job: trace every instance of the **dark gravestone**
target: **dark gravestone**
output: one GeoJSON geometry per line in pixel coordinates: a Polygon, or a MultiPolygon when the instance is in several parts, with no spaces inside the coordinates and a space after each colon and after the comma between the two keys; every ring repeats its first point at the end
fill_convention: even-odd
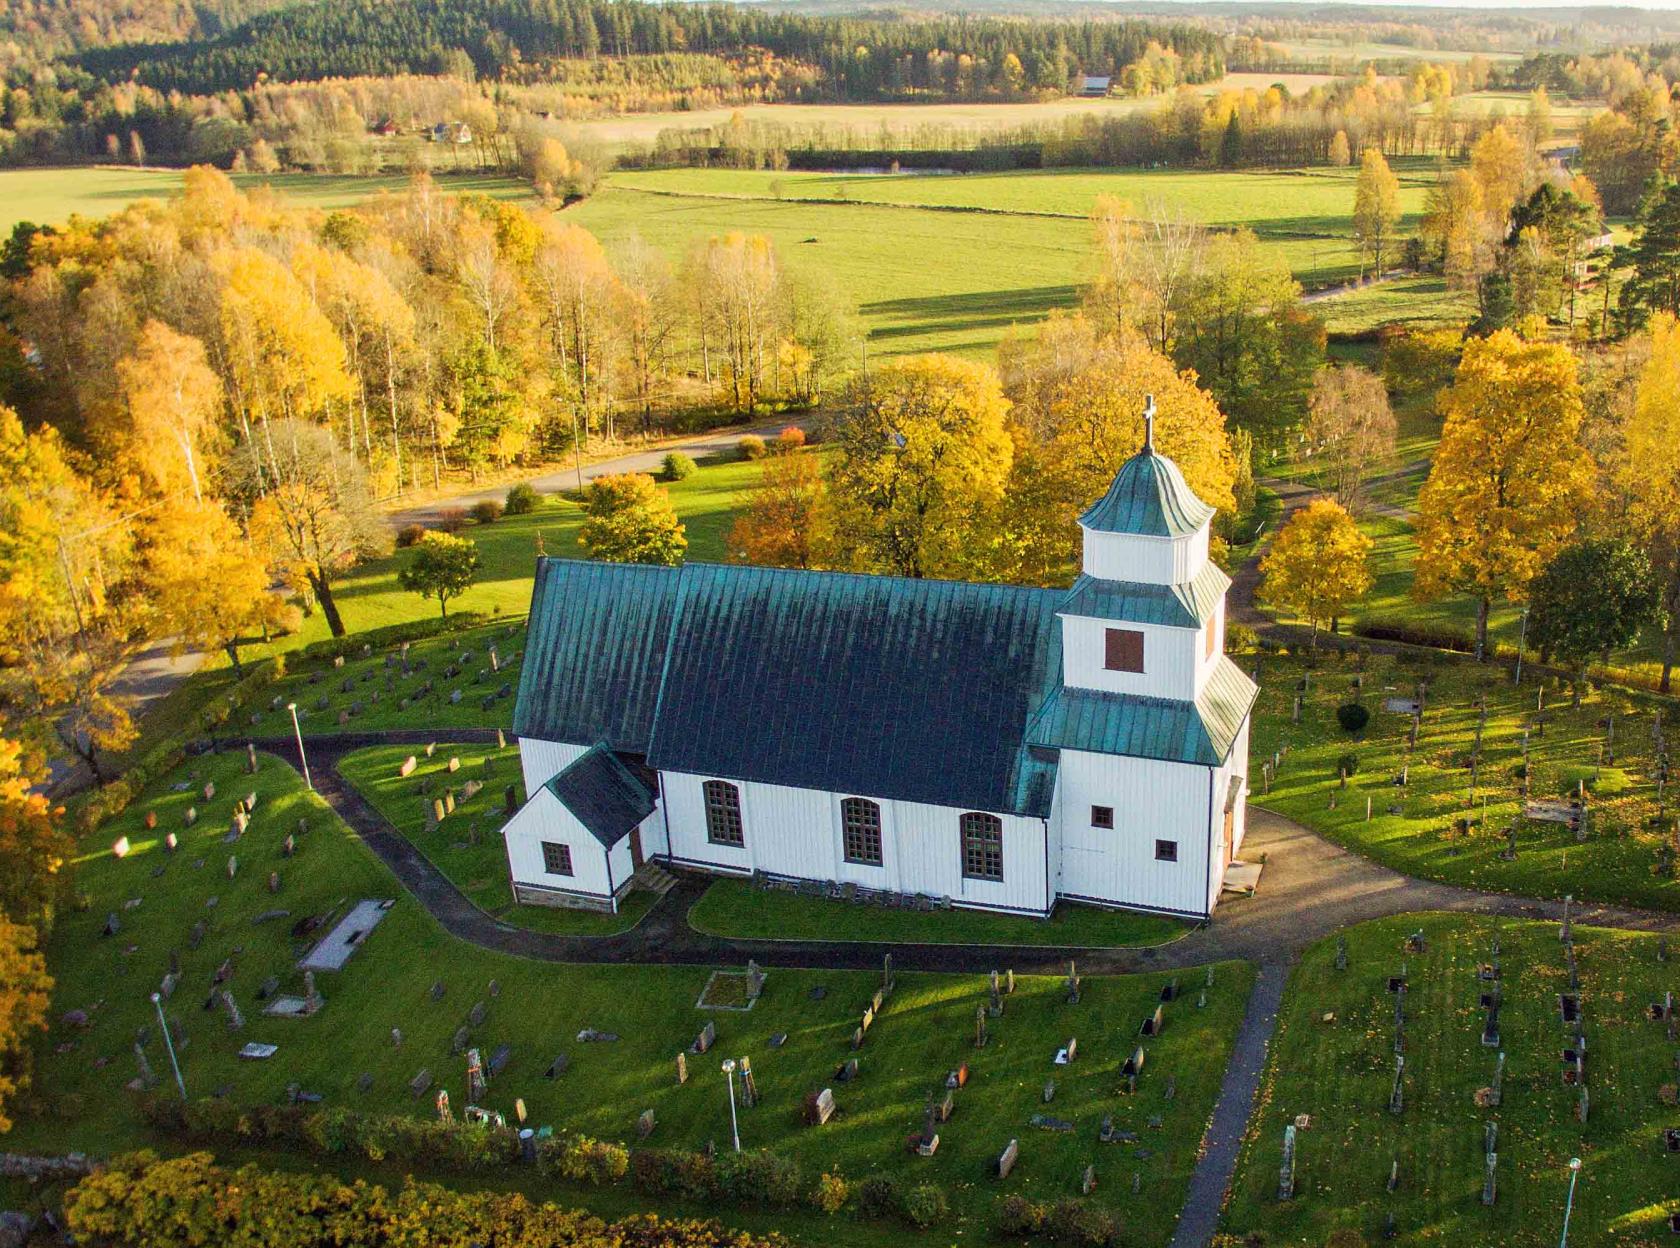
{"type": "Polygon", "coordinates": [[[569,1066],[569,1058],[567,1054],[562,1053],[557,1055],[545,1070],[544,1077],[550,1079],[554,1079],[565,1073],[569,1066]]]}

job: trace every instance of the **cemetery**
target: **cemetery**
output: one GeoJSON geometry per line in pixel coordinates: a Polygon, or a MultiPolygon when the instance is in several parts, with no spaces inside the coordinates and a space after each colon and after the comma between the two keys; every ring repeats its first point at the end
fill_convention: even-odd
{"type": "Polygon", "coordinates": [[[633,927],[657,900],[653,892],[637,888],[622,898],[618,914],[514,904],[500,829],[509,816],[509,793],[522,800],[523,786],[518,751],[509,737],[507,744],[437,742],[434,748],[413,744],[374,746],[348,754],[338,763],[339,773],[472,902],[499,920],[534,930],[573,935],[603,935],[633,927]],[[445,803],[441,820],[434,803],[445,803]]]}
{"type": "Polygon", "coordinates": [[[1544,1245],[1558,1242],[1571,1156],[1582,1159],[1569,1240],[1583,1244],[1668,1242],[1670,1217],[1680,1213],[1680,1176],[1663,1128],[1679,1124],[1680,1044],[1670,995],[1680,983],[1680,968],[1663,937],[1562,923],[1432,914],[1402,915],[1356,926],[1309,949],[1289,980],[1224,1225],[1235,1236],[1259,1235],[1268,1243],[1324,1244],[1337,1231],[1355,1232],[1363,1243],[1427,1241],[1447,1245],[1544,1245]]]}
{"type": "Polygon", "coordinates": [[[1577,708],[1568,682],[1525,671],[1521,685],[1513,685],[1510,669],[1435,656],[1411,658],[1338,652],[1327,642],[1317,655],[1244,655],[1244,670],[1262,674],[1252,753],[1252,801],[1407,874],[1485,890],[1680,911],[1680,799],[1669,772],[1679,762],[1680,720],[1669,700],[1603,685],[1585,691],[1577,708]],[[1365,726],[1350,732],[1337,717],[1344,706],[1363,709],[1344,713],[1365,726]]]}
{"type": "MultiPolygon", "coordinates": [[[[416,1117],[499,1115],[512,1126],[522,1105],[530,1125],[640,1147],[728,1150],[731,1131],[723,1060],[732,1060],[743,1148],[771,1148],[815,1176],[830,1168],[857,1182],[875,1175],[937,1187],[949,1197],[948,1231],[991,1232],[1000,1202],[1012,1194],[1046,1205],[1080,1196],[1127,1228],[1127,1243],[1165,1244],[1183,1196],[1253,974],[1242,962],[1176,976],[1020,975],[949,975],[770,968],[550,964],[487,952],[448,937],[278,757],[236,751],[189,758],[81,845],[77,902],[57,923],[49,951],[59,978],[51,1043],[42,1056],[32,1111],[13,1128],[11,1148],[46,1153],[98,1138],[105,1149],[185,1146],[147,1129],[136,1096],[171,1096],[174,1052],[190,1099],[219,1098],[230,1107],[287,1104],[416,1117]],[[742,981],[753,1008],[696,1008],[716,971],[742,981]],[[299,964],[339,931],[350,948],[337,970],[304,971],[299,964]],[[923,1156],[919,1147],[932,1103],[940,1144],[923,1156]],[[1121,1072],[1140,1044],[1149,1060],[1133,1082],[1121,1072]],[[256,794],[237,838],[230,812],[256,794]],[[170,1037],[166,1046],[149,993],[157,990],[170,1037]],[[998,1158],[1015,1141],[1007,1178],[997,1178],[998,1158]],[[283,997],[302,1003],[271,1014],[264,1007],[283,997]]],[[[629,1199],[520,1172],[508,1183],[575,1204],[629,1199]]],[[[776,1221],[798,1240],[815,1213],[790,1213],[776,1221]]]]}

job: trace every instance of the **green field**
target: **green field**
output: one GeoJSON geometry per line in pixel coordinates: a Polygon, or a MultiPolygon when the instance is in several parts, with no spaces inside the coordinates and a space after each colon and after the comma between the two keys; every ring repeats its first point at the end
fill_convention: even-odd
{"type": "Polygon", "coordinates": [[[1162,917],[1060,903],[1051,919],[1043,920],[962,910],[928,914],[808,897],[787,891],[758,889],[742,880],[717,880],[689,912],[690,925],[707,934],[749,939],[872,941],[939,944],[1098,947],[1165,944],[1191,930],[1185,923],[1162,917]]]}
{"type": "Polygon", "coordinates": [[[1672,865],[1661,874],[1662,847],[1675,839],[1672,799],[1663,807],[1656,796],[1653,718],[1660,701],[1601,687],[1574,710],[1566,690],[1547,680],[1544,712],[1535,711],[1540,688],[1532,674],[1514,687],[1505,668],[1373,656],[1363,665],[1327,654],[1320,659],[1261,657],[1261,695],[1253,719],[1253,801],[1405,873],[1483,890],[1556,898],[1566,896],[1666,910],[1680,910],[1680,878],[1672,865]],[[1585,783],[1592,813],[1584,840],[1564,824],[1524,819],[1520,792],[1524,729],[1529,730],[1530,798],[1563,800],[1585,783]],[[1384,709],[1386,698],[1414,698],[1419,681],[1427,681],[1424,714],[1416,748],[1407,751],[1411,716],[1384,709]],[[1363,732],[1349,735],[1336,721],[1336,709],[1357,695],[1372,717],[1363,732]],[[1477,699],[1488,702],[1473,802],[1469,766],[1479,720],[1477,699]],[[1261,767],[1281,750],[1284,757],[1268,789],[1261,767]],[[1518,857],[1504,861],[1507,828],[1517,826],[1518,857]],[[1299,723],[1293,721],[1293,702],[1303,675],[1308,679],[1299,723]],[[1604,760],[1608,719],[1614,717],[1614,762],[1604,760]],[[1338,778],[1346,755],[1357,760],[1347,787],[1338,778]]]}
{"type": "Polygon", "coordinates": [[[1385,323],[1419,328],[1465,325],[1475,318],[1477,311],[1473,292],[1448,290],[1443,278],[1431,276],[1404,276],[1362,286],[1310,303],[1311,310],[1324,321],[1326,329],[1330,334],[1355,334],[1385,323]]]}
{"type": "Polygon", "coordinates": [[[511,785],[519,802],[524,799],[517,746],[443,743],[431,758],[415,746],[378,746],[350,754],[341,761],[339,772],[472,902],[499,920],[521,928],[570,935],[605,935],[633,927],[653,906],[655,895],[639,888],[622,899],[618,914],[514,904],[509,880],[508,862],[500,831],[504,820],[504,791],[511,785]],[[426,808],[447,786],[459,793],[468,780],[480,782],[484,788],[472,798],[458,797],[454,811],[435,827],[427,829],[426,808]],[[416,756],[417,769],[406,779],[398,773],[405,758],[416,756]],[[458,773],[448,771],[452,759],[460,762],[458,773]]]}
{"type": "MultiPolygon", "coordinates": [[[[693,1058],[685,1087],[674,1080],[674,1057],[711,1018],[721,1056],[751,1055],[763,1101],[740,1118],[744,1145],[778,1149],[815,1171],[832,1166],[857,1179],[876,1172],[941,1184],[950,1195],[954,1220],[940,1232],[964,1237],[989,1233],[995,1197],[1014,1190],[1044,1200],[1075,1194],[1085,1164],[1098,1164],[1098,1202],[1117,1211],[1135,1244],[1164,1244],[1179,1208],[1251,979],[1244,964],[1219,964],[1203,1010],[1188,996],[1171,1006],[1135,1096],[1116,1096],[1117,1070],[1168,974],[1086,979],[1081,1005],[1068,1005],[1058,978],[1022,978],[984,1049],[974,1048],[974,1008],[987,998],[982,976],[905,975],[866,1040],[856,1083],[833,1084],[841,1115],[819,1131],[798,1124],[803,1096],[831,1083],[878,973],[772,969],[759,1004],[747,1014],[696,1009],[708,968],[548,965],[483,951],[447,936],[279,760],[262,755],[257,777],[244,776],[242,754],[201,758],[164,778],[84,847],[75,865],[82,902],[60,918],[47,951],[57,985],[33,1094],[8,1143],[20,1151],[83,1147],[104,1153],[147,1142],[124,1085],[135,1076],[134,1035],[154,1017],[147,996],[178,950],[183,978],[167,1009],[189,1039],[181,1058],[190,1096],[222,1090],[237,1103],[275,1102],[293,1082],[335,1104],[404,1113],[431,1113],[407,1088],[422,1067],[461,1101],[464,1059],[451,1054],[451,1038],[480,1000],[488,1013],[469,1038],[487,1056],[502,1042],[514,1046],[508,1068],[493,1080],[486,1103],[507,1113],[523,1097],[535,1122],[627,1142],[643,1109],[656,1111],[653,1145],[694,1147],[728,1138],[727,1102],[716,1066],[693,1058]],[[342,971],[317,977],[327,1005],[310,1019],[265,1018],[254,992],[270,974],[289,992],[301,986],[294,962],[312,941],[287,934],[300,917],[335,913],[362,897],[396,899],[342,971]],[[963,1061],[973,1072],[935,1158],[905,1160],[904,1136],[920,1125],[925,1095],[963,1061]],[[214,971],[227,960],[245,1026],[230,1032],[221,1012],[201,1009],[214,971]],[[259,795],[251,826],[236,846],[221,843],[233,801],[250,787],[259,795]],[[982,1177],[1009,1138],[1021,1139],[1021,1163],[1007,1184],[982,1177]],[[1141,1137],[1138,1145],[1095,1146],[1098,1121],[1106,1114],[1141,1137]],[[1027,1119],[1042,1110],[1076,1122],[1073,1135],[1032,1129],[1027,1119]],[[278,1044],[274,1059],[242,1062],[235,1053],[248,1040],[278,1044]],[[1081,1041],[1077,1063],[1060,1069],[1051,1060],[1071,1036],[1081,1041]],[[570,1055],[571,1070],[552,1082],[542,1072],[558,1052],[570,1055]],[[305,818],[296,858],[282,858],[280,842],[305,818]],[[574,1038],[585,1026],[619,1035],[618,1042],[584,1043],[574,1038]],[[1043,1105],[1042,1085],[1053,1076],[1059,1085],[1053,1106],[1043,1105]],[[158,840],[170,828],[183,839],[172,856],[158,840]],[[73,1008],[88,1012],[85,1028],[60,1020],[73,1008]],[[186,830],[181,813],[192,802],[203,818],[186,830]],[[118,860],[109,846],[127,835],[132,852],[118,860]],[[120,917],[116,936],[98,934],[111,912],[120,917]],[[252,922],[271,907],[291,912],[270,922],[252,922]],[[240,857],[235,879],[223,869],[230,853],[240,857]],[[218,787],[211,801],[195,790],[208,780],[218,787]],[[268,871],[281,873],[279,892],[267,891],[268,871]],[[143,828],[144,812],[156,811],[158,831],[143,828]],[[442,1001],[429,999],[434,982],[446,985],[442,1001]],[[177,777],[194,791],[172,792],[177,777]]],[[[790,1214],[785,1229],[807,1243],[880,1243],[880,1227],[853,1237],[826,1222],[790,1214]]],[[[147,1052],[154,1074],[169,1081],[169,1063],[153,1027],[147,1052]]]]}
{"type": "Polygon", "coordinates": [[[1647,1007],[1674,986],[1673,964],[1658,961],[1656,936],[1577,927],[1574,934],[1587,1048],[1588,1121],[1577,1122],[1578,1090],[1563,1083],[1560,1056],[1574,1036],[1561,1022],[1558,994],[1571,992],[1558,925],[1464,916],[1410,915],[1348,929],[1346,970],[1337,970],[1334,938],[1307,951],[1293,971],[1225,1220],[1228,1232],[1269,1244],[1381,1243],[1390,1215],[1399,1242],[1478,1248],[1490,1244],[1539,1248],[1559,1242],[1571,1156],[1583,1159],[1568,1242],[1583,1245],[1669,1243],[1666,1215],[1680,1210],[1675,1156],[1663,1153],[1659,1129],[1680,1124],[1671,1100],[1676,1076],[1665,1024],[1646,1017],[1647,1007]],[[1500,1047],[1483,1047],[1480,996],[1494,985],[1478,977],[1478,964],[1491,964],[1493,940],[1499,940],[1500,1047]],[[1391,1113],[1395,1000],[1386,981],[1406,974],[1403,1112],[1391,1113]],[[1296,1195],[1278,1200],[1283,1131],[1297,1118],[1296,1195]],[[1491,1208],[1482,1204],[1485,1131],[1497,1122],[1497,1199],[1491,1208]],[[1477,1090],[1490,1087],[1499,1051],[1506,1060],[1499,1106],[1478,1107],[1477,1090]],[[1425,952],[1407,952],[1404,939],[1421,928],[1425,952]],[[1389,1192],[1390,1167],[1397,1161],[1399,1183],[1389,1192]],[[1351,1240],[1330,1239],[1337,1229],[1357,1232],[1351,1240]]]}

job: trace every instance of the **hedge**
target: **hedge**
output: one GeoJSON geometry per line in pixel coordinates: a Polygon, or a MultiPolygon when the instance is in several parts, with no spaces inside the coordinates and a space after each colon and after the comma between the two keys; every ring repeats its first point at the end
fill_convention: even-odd
{"type": "Polygon", "coordinates": [[[482,612],[459,612],[446,620],[429,618],[404,622],[364,631],[340,638],[329,638],[309,644],[297,652],[297,659],[307,662],[355,657],[366,645],[377,651],[402,643],[428,639],[440,634],[477,627],[488,620],[482,612]]]}
{"type": "Polygon", "coordinates": [[[349,1184],[333,1175],[269,1172],[251,1164],[234,1169],[218,1166],[207,1152],[162,1161],[152,1152],[124,1155],[81,1181],[66,1194],[64,1209],[70,1231],[84,1242],[149,1248],[160,1242],[215,1244],[237,1241],[243,1248],[337,1248],[343,1244],[543,1245],[547,1248],[773,1248],[783,1243],[779,1236],[758,1237],[700,1220],[664,1221],[651,1214],[637,1214],[610,1223],[585,1212],[536,1203],[519,1194],[492,1192],[463,1193],[410,1179],[397,1193],[361,1180],[349,1184]]]}

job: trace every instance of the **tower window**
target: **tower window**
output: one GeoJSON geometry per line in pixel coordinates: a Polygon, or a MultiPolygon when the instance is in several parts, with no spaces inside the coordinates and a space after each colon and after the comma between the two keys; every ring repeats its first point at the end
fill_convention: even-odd
{"type": "Polygon", "coordinates": [[[1209,619],[1206,627],[1204,659],[1210,659],[1214,656],[1217,645],[1217,614],[1209,619]]]}
{"type": "Polygon", "coordinates": [[[1105,638],[1105,669],[1112,671],[1142,673],[1144,669],[1143,655],[1144,649],[1144,636],[1142,632],[1129,629],[1107,628],[1105,638]]]}
{"type": "Polygon", "coordinates": [[[1112,807],[1093,805],[1091,809],[1091,824],[1093,828],[1104,829],[1112,829],[1114,825],[1114,812],[1112,807]]]}
{"type": "Polygon", "coordinates": [[[1155,859],[1164,862],[1176,862],[1178,858],[1178,845],[1176,841],[1158,839],[1155,843],[1155,859]]]}

